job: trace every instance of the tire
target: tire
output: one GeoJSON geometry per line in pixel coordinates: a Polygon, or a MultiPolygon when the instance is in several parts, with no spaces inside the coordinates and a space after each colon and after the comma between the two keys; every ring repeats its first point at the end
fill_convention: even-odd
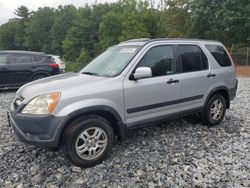
{"type": "Polygon", "coordinates": [[[44,78],[48,77],[47,76],[47,75],[40,74],[35,76],[34,76],[32,80],[33,81],[38,80],[44,78]]]}
{"type": "Polygon", "coordinates": [[[67,132],[64,142],[63,149],[64,153],[71,162],[76,165],[85,168],[93,166],[102,162],[106,158],[108,154],[111,150],[114,142],[114,133],[110,123],[106,120],[98,116],[86,116],[83,121],[78,122],[70,127],[67,132]]]}
{"type": "Polygon", "coordinates": [[[202,120],[205,124],[210,126],[217,125],[222,121],[225,115],[226,109],[226,104],[225,99],[222,95],[218,94],[214,94],[209,100],[204,110],[201,114],[201,118],[202,120]]]}

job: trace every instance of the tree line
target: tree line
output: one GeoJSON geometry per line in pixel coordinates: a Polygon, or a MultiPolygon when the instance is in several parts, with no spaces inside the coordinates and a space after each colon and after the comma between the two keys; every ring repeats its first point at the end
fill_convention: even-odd
{"type": "Polygon", "coordinates": [[[119,2],[89,5],[78,8],[72,5],[60,6],[57,8],[44,7],[40,8],[36,11],[30,11],[27,7],[23,6],[18,7],[14,12],[17,17],[0,26],[0,50],[6,50],[7,49],[41,51],[62,56],[66,61],[84,62],[98,54],[108,47],[125,40],[136,38],[145,38],[172,37],[212,39],[221,41],[228,46],[237,45],[246,46],[250,44],[250,0],[163,0],[159,1],[149,0],[119,0],[119,2]]]}

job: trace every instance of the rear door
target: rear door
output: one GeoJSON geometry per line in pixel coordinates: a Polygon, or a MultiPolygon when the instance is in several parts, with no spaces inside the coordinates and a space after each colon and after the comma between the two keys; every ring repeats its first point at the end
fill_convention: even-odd
{"type": "Polygon", "coordinates": [[[179,60],[179,71],[181,78],[180,82],[181,84],[181,96],[182,100],[181,107],[181,111],[183,112],[197,109],[202,107],[205,101],[207,92],[214,79],[213,75],[209,77],[209,72],[208,59],[202,50],[198,45],[194,44],[178,44],[179,60]]]}
{"type": "Polygon", "coordinates": [[[6,86],[10,85],[9,84],[9,70],[8,72],[9,64],[9,55],[5,53],[1,53],[3,54],[0,54],[0,85],[1,87],[6,86]]]}
{"type": "Polygon", "coordinates": [[[10,84],[13,86],[19,86],[24,84],[30,81],[32,76],[32,73],[35,68],[31,62],[31,60],[32,56],[28,54],[18,53],[13,53],[11,54],[10,55],[10,59],[9,70],[10,84]]]}

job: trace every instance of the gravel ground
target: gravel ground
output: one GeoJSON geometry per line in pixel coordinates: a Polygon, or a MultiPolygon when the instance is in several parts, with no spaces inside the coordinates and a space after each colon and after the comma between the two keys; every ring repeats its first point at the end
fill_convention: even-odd
{"type": "Polygon", "coordinates": [[[213,127],[209,127],[202,125],[200,121],[190,117],[167,122],[146,128],[139,129],[134,131],[129,134],[125,141],[117,143],[108,159],[101,164],[91,168],[84,169],[74,166],[68,161],[64,159],[62,151],[54,152],[21,143],[7,125],[6,111],[12,98],[14,95],[14,91],[5,91],[0,93],[1,108],[0,109],[0,187],[70,187],[163,187],[250,187],[250,102],[250,78],[240,78],[237,97],[232,103],[231,107],[221,125],[213,127]]]}

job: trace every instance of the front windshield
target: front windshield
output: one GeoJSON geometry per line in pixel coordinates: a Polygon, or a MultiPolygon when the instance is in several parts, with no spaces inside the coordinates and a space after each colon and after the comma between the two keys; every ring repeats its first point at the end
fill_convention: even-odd
{"type": "Polygon", "coordinates": [[[139,51],[140,47],[136,46],[115,46],[108,49],[92,61],[86,67],[81,70],[81,73],[99,76],[108,77],[113,77],[119,75],[125,68],[132,59],[136,54],[139,51]]]}

